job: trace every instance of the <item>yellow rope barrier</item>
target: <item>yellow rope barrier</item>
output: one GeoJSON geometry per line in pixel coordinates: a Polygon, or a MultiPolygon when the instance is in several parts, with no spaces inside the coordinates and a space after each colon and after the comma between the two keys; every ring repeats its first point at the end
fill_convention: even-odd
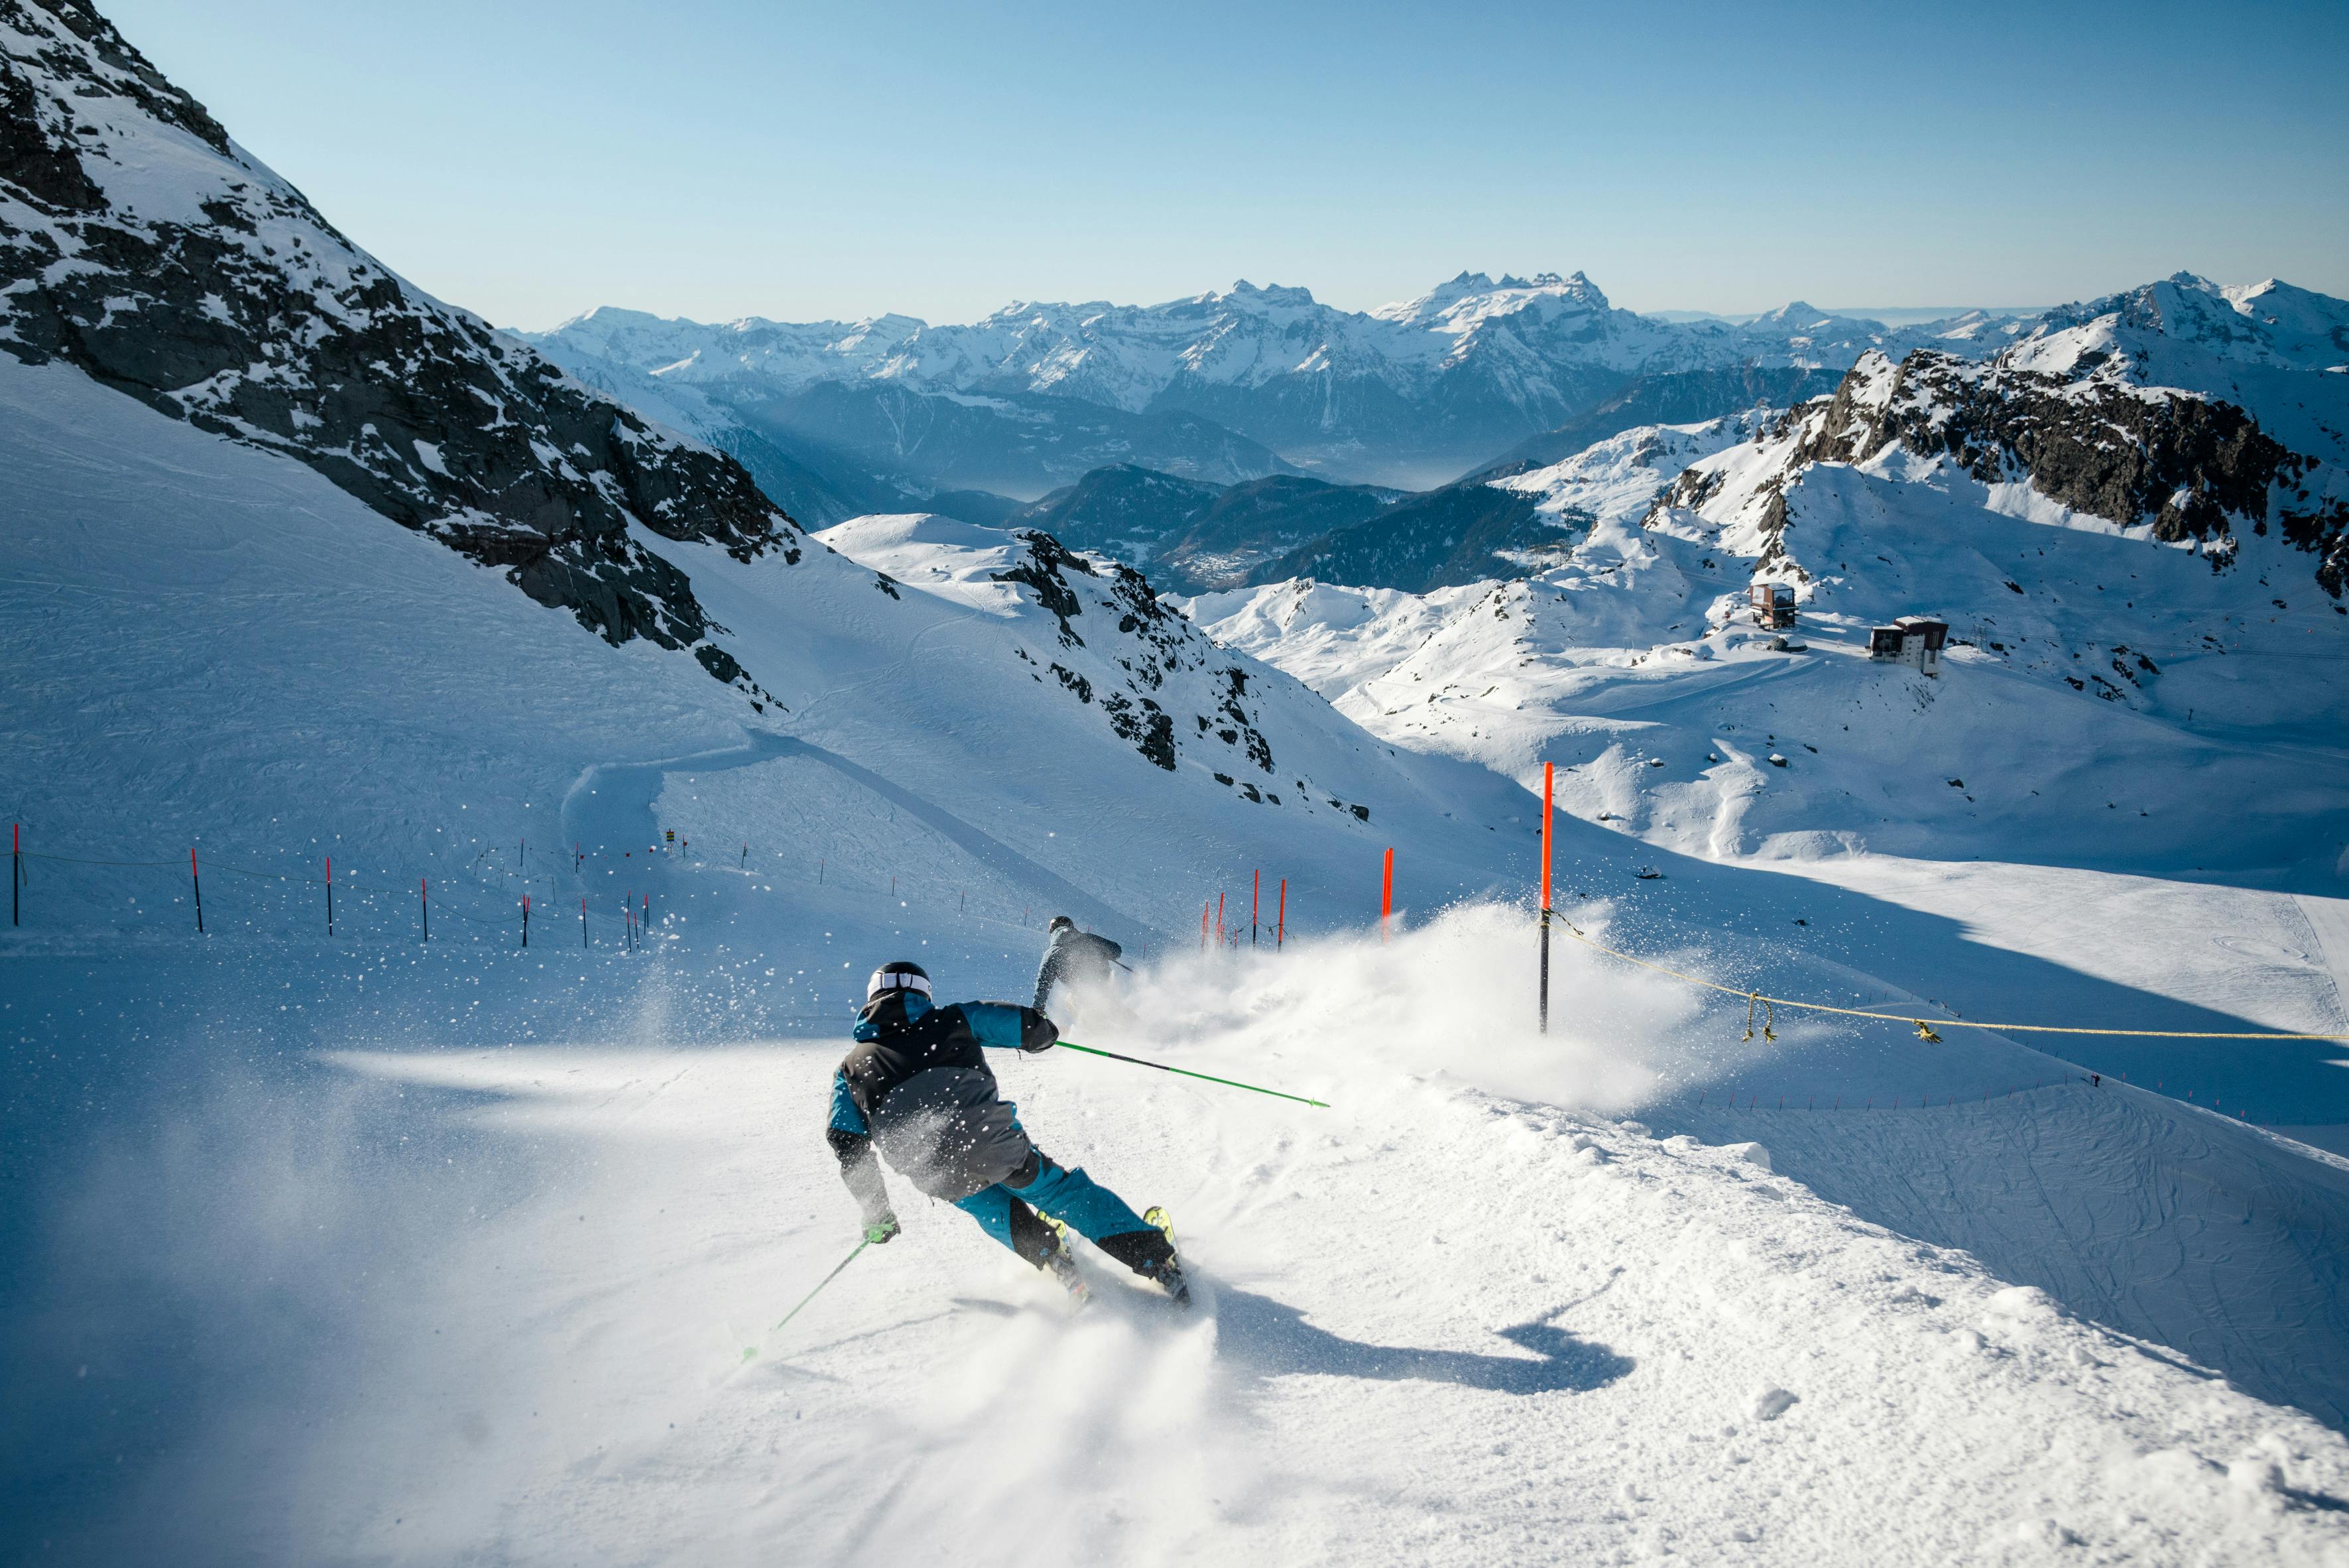
{"type": "MultiPolygon", "coordinates": [[[[2000,1033],[2026,1033],[2194,1039],[2349,1041],[2349,1034],[2151,1030],[1974,1022],[1955,1017],[1931,1021],[1907,1015],[1857,1009],[1773,996],[1723,985],[1598,944],[1553,911],[1553,915],[1575,940],[1598,952],[1695,985],[1748,1000],[1747,1038],[1751,1038],[1754,1003],[1914,1026],[1921,1039],[1939,1043],[1940,1038],[1932,1026],[1970,1028],[2000,1033]]],[[[1775,1038],[1765,1024],[1764,1037],[1775,1038]]]]}

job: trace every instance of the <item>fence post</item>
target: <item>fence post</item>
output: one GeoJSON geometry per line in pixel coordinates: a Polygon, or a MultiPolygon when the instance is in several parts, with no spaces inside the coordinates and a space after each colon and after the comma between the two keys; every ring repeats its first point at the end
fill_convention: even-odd
{"type": "Polygon", "coordinates": [[[331,856],[327,856],[325,861],[326,877],[326,923],[327,934],[332,938],[334,932],[333,887],[331,856]]]}
{"type": "Polygon", "coordinates": [[[1285,939],[1286,878],[1282,878],[1279,882],[1276,931],[1276,950],[1279,951],[1285,939]]]}
{"type": "Polygon", "coordinates": [[[1392,914],[1393,872],[1393,849],[1390,846],[1384,852],[1382,881],[1381,928],[1382,944],[1388,937],[1392,914]]]}
{"type": "Polygon", "coordinates": [[[1541,835],[1540,866],[1541,875],[1539,923],[1539,1032],[1547,1035],[1548,1016],[1550,964],[1552,882],[1552,846],[1554,763],[1544,763],[1543,815],[1541,835]]]}
{"type": "Polygon", "coordinates": [[[523,950],[527,950],[529,943],[529,919],[531,902],[529,894],[523,894],[523,901],[522,945],[523,950]]]}
{"type": "Polygon", "coordinates": [[[191,883],[193,887],[195,913],[199,934],[203,934],[204,925],[201,900],[201,883],[195,851],[191,847],[191,883]]]}

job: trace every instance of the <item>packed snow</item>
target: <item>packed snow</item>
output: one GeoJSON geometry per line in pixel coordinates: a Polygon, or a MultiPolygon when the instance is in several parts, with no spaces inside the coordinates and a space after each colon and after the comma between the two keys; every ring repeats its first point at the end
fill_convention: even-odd
{"type": "Polygon", "coordinates": [[[1737,326],[1619,312],[1585,276],[1470,274],[1368,315],[1253,284],[1160,306],[1019,304],[981,324],[696,325],[599,311],[549,339],[646,424],[366,258],[92,15],[15,7],[0,22],[15,130],[0,411],[12,923],[0,936],[0,1553],[56,1563],[1176,1562],[2311,1563],[2349,1561],[2349,1166],[2343,756],[2341,302],[2186,277],[2021,324],[1974,316],[1895,329],[1795,304],[1737,326]],[[1497,483],[1531,498],[1557,535],[1519,580],[1414,596],[1307,582],[1171,605],[1138,573],[1039,532],[957,522],[747,407],[859,387],[895,459],[927,439],[1030,479],[1145,438],[1214,473],[1277,472],[1291,459],[1199,412],[1247,413],[1313,460],[1446,462],[1654,374],[1858,363],[1832,403],[1635,430],[1497,483]],[[917,958],[947,997],[1026,997],[1050,914],[1123,941],[1127,971],[1051,1004],[1067,1048],[1000,1064],[1040,1145],[1173,1220],[1195,1287],[1187,1312],[1088,1249],[1089,1307],[899,1181],[903,1235],[872,1248],[822,1130],[866,972],[917,958]],[[1913,609],[1943,609],[1956,635],[1940,679],[1868,657],[1872,627],[1913,609]],[[855,516],[803,540],[719,443],[855,516]],[[1798,592],[1797,635],[1750,624],[1749,580],[1798,592]],[[1367,393],[1394,449],[1372,456],[1335,393],[1367,393]],[[1533,794],[1541,761],[1563,762],[1560,813],[1533,794]],[[1556,921],[1534,909],[1555,832],[1556,921]]]}
{"type": "MultiPolygon", "coordinates": [[[[641,644],[614,649],[294,463],[173,423],[67,370],[0,366],[0,443],[20,486],[5,596],[29,850],[26,921],[10,931],[7,1281],[11,1546],[57,1560],[771,1560],[779,1546],[817,1557],[1552,1561],[1559,1557],[2054,1561],[2080,1547],[2155,1560],[2337,1560],[2349,1488],[2349,1337],[2337,1321],[2343,1168],[2247,1125],[1953,1026],[1928,1051],[1884,1026],[1794,1025],[1741,1041],[1739,1007],[1557,937],[1552,1035],[1534,1030],[1528,797],[1466,763],[1393,753],[1268,670],[1250,676],[1247,714],[1287,774],[1375,810],[1249,802],[1204,774],[1246,745],[1188,733],[1176,773],[1152,765],[1103,721],[1098,700],[1145,646],[1113,630],[1114,573],[1059,569],[1076,612],[999,572],[1040,559],[1022,538],[921,519],[868,520],[790,579],[662,541],[790,714],[758,727],[738,694],[641,644]],[[908,1233],[855,1263],[780,1335],[769,1327],[851,1249],[855,1217],[820,1136],[825,1085],[864,970],[901,952],[923,956],[951,995],[1019,995],[1063,905],[1139,950],[1131,988],[1066,1018],[1070,1037],[1329,1101],[1325,1110],[1063,1053],[1009,1064],[1005,1085],[1048,1151],[1174,1215],[1202,1298],[1185,1318],[1089,1253],[1098,1300],[1082,1316],[957,1215],[902,1199],[908,1233]],[[1257,868],[1290,882],[1283,943],[1200,952],[1196,908],[1219,892],[1235,932],[1257,868]],[[1396,846],[1400,920],[1384,942],[1370,927],[1385,846],[1396,846]],[[1840,1094],[1899,1109],[1780,1112],[1775,1098],[1840,1094]],[[192,842],[206,864],[204,938],[175,859],[192,842]],[[329,940],[315,863],[333,852],[341,902],[329,940]],[[620,895],[651,902],[642,944],[624,948],[620,895]],[[433,940],[422,943],[414,876],[433,878],[433,940]],[[1093,704],[1013,650],[1093,682],[1093,704]],[[519,897],[544,888],[526,951],[519,897]]],[[[2116,981],[1958,934],[1902,902],[1687,859],[1561,817],[1560,899],[1588,936],[1745,983],[1949,1020],[2000,1002],[2189,1027],[2218,1016],[2153,975],[2116,981]]],[[[1168,629],[1165,690],[1247,664],[1168,629]]]]}

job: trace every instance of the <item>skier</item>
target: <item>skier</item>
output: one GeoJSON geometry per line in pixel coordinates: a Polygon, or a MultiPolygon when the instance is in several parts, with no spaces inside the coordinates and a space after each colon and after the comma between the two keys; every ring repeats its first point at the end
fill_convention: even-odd
{"type": "Polygon", "coordinates": [[[1010,1103],[1001,1099],[982,1047],[1040,1053],[1057,1043],[1059,1030],[1038,1010],[1003,1003],[934,1004],[927,973],[916,963],[898,961],[874,971],[854,1035],[856,1043],[834,1074],[827,1136],[848,1189],[860,1206],[867,1242],[885,1243],[900,1233],[873,1147],[920,1191],[964,1209],[993,1237],[1033,1266],[1049,1271],[1081,1301],[1088,1295],[1063,1234],[1071,1227],[1185,1306],[1191,1298],[1162,1210],[1141,1216],[1080,1169],[1063,1168],[1034,1148],[1010,1103]]]}
{"type": "Polygon", "coordinates": [[[1075,992],[1104,986],[1123,949],[1105,937],[1081,931],[1070,916],[1058,914],[1049,923],[1050,944],[1038,972],[1034,1008],[1043,1010],[1056,984],[1075,992]]]}

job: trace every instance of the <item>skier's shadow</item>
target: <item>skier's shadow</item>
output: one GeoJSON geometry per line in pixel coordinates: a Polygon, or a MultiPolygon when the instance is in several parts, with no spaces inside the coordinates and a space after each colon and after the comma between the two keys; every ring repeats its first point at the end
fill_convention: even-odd
{"type": "MultiPolygon", "coordinates": [[[[1307,1323],[1300,1310],[1259,1295],[1226,1284],[1214,1286],[1218,1363],[1257,1380],[1303,1375],[1350,1377],[1373,1380],[1439,1382],[1514,1395],[1592,1391],[1619,1379],[1633,1369],[1635,1361],[1549,1323],[1536,1321],[1498,1329],[1497,1335],[1535,1354],[1533,1358],[1378,1345],[1344,1337],[1307,1323]]],[[[1006,1303],[959,1297],[955,1305],[1008,1317],[1017,1311],[1006,1303]]],[[[1164,1303],[1153,1299],[1151,1307],[1163,1310],[1164,1303]]]]}
{"type": "Polygon", "coordinates": [[[1383,1346],[1348,1338],[1310,1325],[1298,1309],[1262,1295],[1226,1285],[1216,1286],[1219,1362],[1258,1378],[1307,1375],[1348,1377],[1376,1380],[1423,1380],[1515,1395],[1592,1391],[1619,1379],[1634,1368],[1635,1361],[1547,1322],[1536,1321],[1497,1329],[1498,1336],[1535,1354],[1532,1357],[1483,1355],[1472,1352],[1383,1346]]]}

